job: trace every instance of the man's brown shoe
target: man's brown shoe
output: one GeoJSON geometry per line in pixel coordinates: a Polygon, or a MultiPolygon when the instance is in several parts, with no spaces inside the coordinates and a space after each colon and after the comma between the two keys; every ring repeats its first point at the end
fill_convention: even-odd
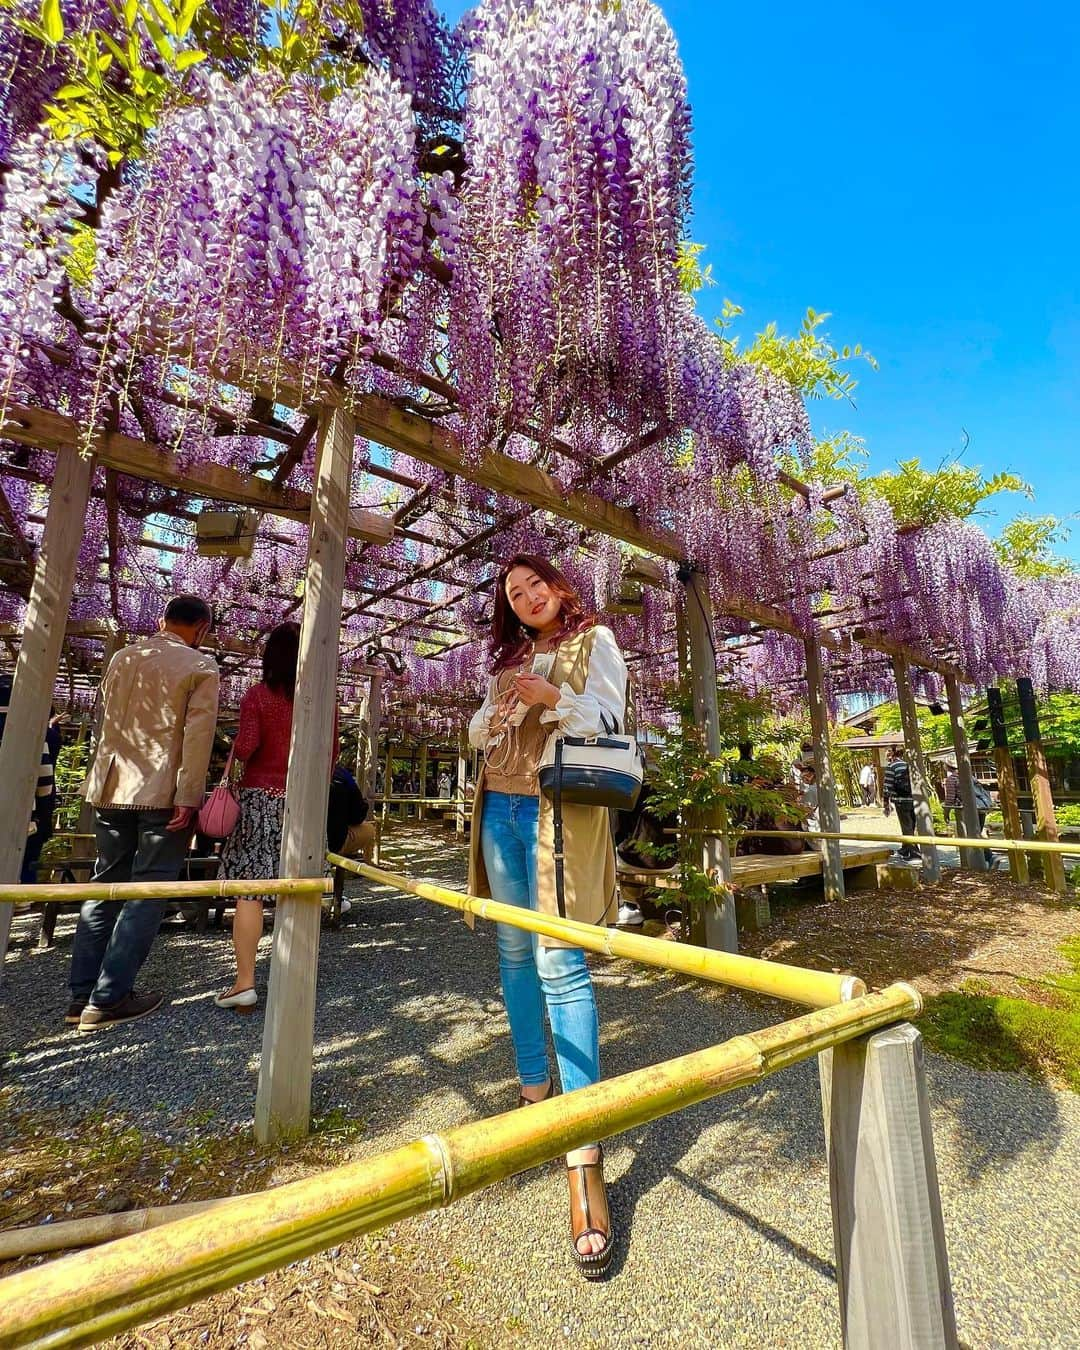
{"type": "Polygon", "coordinates": [[[84,1010],[88,1005],[88,1000],[73,1000],[69,1005],[64,1018],[66,1024],[76,1026],[80,1023],[81,1016],[84,1010]]]}
{"type": "Polygon", "coordinates": [[[107,1026],[138,1019],[158,1009],[164,1001],[164,995],[159,992],[150,991],[143,993],[133,991],[128,996],[114,1004],[101,1008],[90,1002],[83,1011],[79,1021],[79,1032],[92,1031],[107,1026]]]}

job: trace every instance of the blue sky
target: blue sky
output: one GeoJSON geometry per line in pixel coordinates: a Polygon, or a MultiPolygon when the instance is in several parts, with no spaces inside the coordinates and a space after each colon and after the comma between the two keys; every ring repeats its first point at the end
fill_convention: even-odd
{"type": "MultiPolygon", "coordinates": [[[[1021,473],[1036,488],[1036,503],[1004,495],[982,524],[993,534],[1016,511],[1080,513],[1080,10],[1054,3],[1007,8],[1000,3],[796,4],[718,6],[698,0],[663,0],[686,66],[695,119],[696,181],[691,237],[706,244],[718,285],[699,301],[705,314],[715,313],[726,295],[747,311],[739,323],[748,336],[771,320],[793,333],[807,306],[833,314],[827,328],[837,344],[861,342],[879,359],[881,370],[861,373],[856,405],[814,404],[811,410],[819,431],[847,428],[864,438],[876,469],[914,455],[933,466],[968,445],[964,462],[1021,473]]],[[[1080,518],[1064,551],[1080,562],[1080,518]]],[[[451,0],[444,11],[454,19],[467,7],[451,0]]]]}

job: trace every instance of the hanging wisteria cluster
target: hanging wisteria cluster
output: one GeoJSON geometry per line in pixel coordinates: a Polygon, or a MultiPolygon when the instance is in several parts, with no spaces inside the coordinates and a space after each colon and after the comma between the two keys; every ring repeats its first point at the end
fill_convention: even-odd
{"type": "MultiPolygon", "coordinates": [[[[0,9],[0,413],[19,403],[72,416],[86,441],[103,429],[170,449],[181,468],[214,465],[270,476],[325,378],[336,376],[353,399],[376,393],[438,425],[475,465],[489,449],[545,468],[564,491],[586,490],[628,511],[706,574],[720,615],[739,598],[777,606],[807,635],[816,623],[877,633],[948,658],[978,683],[1029,672],[1041,688],[1079,688],[1076,585],[1022,583],[1002,569],[983,531],[958,520],[902,529],[883,499],[855,490],[826,506],[819,492],[793,493],[777,470],[809,447],[808,417],[795,390],[763,367],[737,362],[679,285],[692,177],[686,81],[670,27],[652,0],[484,0],[453,32],[427,0],[321,0],[332,80],[259,59],[259,0],[207,0],[198,22],[237,41],[181,72],[145,145],[117,166],[93,140],[58,145],[41,121],[69,71],[62,51],[27,34],[38,0],[14,0],[0,9]]],[[[469,704],[484,679],[493,565],[522,549],[552,556],[640,662],[641,697],[657,699],[674,672],[670,594],[678,583],[625,594],[621,548],[508,504],[488,489],[396,452],[376,462],[428,498],[411,531],[382,547],[348,544],[342,641],[346,665],[396,658],[401,691],[445,709],[469,704]]],[[[251,559],[197,556],[190,519],[169,534],[172,513],[200,508],[187,494],[98,471],[83,542],[75,619],[111,618],[129,633],[150,632],[170,589],[197,589],[216,605],[220,628],[242,647],[301,610],[306,528],[285,519],[261,522],[251,559]]],[[[1,523],[12,539],[37,548],[52,457],[14,442],[0,442],[1,523]]],[[[805,665],[800,639],[767,631],[733,659],[720,654],[722,676],[799,698],[805,665]]],[[[833,690],[889,688],[886,662],[858,646],[826,650],[833,690]]],[[[65,30],[119,33],[123,15],[105,0],[60,0],[65,30]]],[[[364,450],[354,469],[352,504],[400,506],[364,450]]],[[[289,487],[311,490],[314,439],[290,466],[289,487]]],[[[0,592],[0,618],[18,622],[23,599],[0,592]]],[[[749,623],[721,621],[746,637],[749,623]]]]}

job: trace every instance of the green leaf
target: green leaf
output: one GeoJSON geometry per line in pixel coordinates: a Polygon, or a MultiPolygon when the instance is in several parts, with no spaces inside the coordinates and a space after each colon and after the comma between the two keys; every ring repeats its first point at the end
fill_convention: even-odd
{"type": "Polygon", "coordinates": [[[196,64],[207,59],[207,53],[199,50],[191,50],[180,53],[176,58],[175,65],[176,70],[181,74],[196,64]]]}
{"type": "Polygon", "coordinates": [[[158,16],[162,26],[168,33],[177,36],[177,26],[176,19],[170,6],[166,4],[161,0],[151,0],[154,9],[158,16]]]}
{"type": "Polygon", "coordinates": [[[60,5],[60,0],[43,0],[41,11],[41,19],[43,30],[50,45],[56,45],[63,39],[65,31],[60,5]]]}
{"type": "Polygon", "coordinates": [[[144,14],[144,23],[154,45],[160,57],[166,64],[171,65],[175,55],[173,48],[161,27],[152,18],[149,14],[144,14]]]}
{"type": "Polygon", "coordinates": [[[177,37],[184,38],[190,30],[197,14],[205,0],[184,0],[177,22],[177,37]]]}
{"type": "Polygon", "coordinates": [[[92,89],[87,85],[79,83],[69,83],[60,87],[53,96],[58,100],[67,101],[84,97],[93,93],[92,89]]]}

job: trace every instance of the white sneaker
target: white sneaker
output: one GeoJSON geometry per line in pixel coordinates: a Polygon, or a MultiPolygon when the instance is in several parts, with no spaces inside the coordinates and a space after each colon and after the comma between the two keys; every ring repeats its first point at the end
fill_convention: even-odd
{"type": "Polygon", "coordinates": [[[619,906],[617,921],[617,926],[642,926],[644,922],[644,917],[640,908],[636,905],[629,903],[624,903],[619,906]]]}

